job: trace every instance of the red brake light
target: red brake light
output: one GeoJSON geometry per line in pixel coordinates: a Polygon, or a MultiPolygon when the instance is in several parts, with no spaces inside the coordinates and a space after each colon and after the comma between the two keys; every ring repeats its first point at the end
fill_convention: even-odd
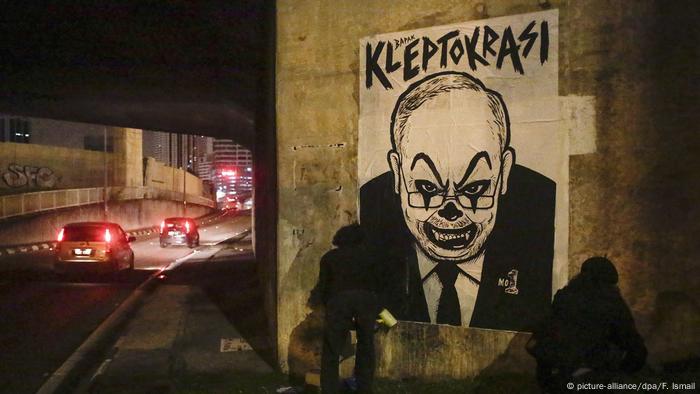
{"type": "Polygon", "coordinates": [[[186,233],[190,233],[190,223],[191,222],[187,221],[185,222],[186,232],[186,233]]]}
{"type": "Polygon", "coordinates": [[[160,225],[160,232],[163,233],[164,231],[165,225],[165,221],[162,221],[160,225]]]}
{"type": "Polygon", "coordinates": [[[106,229],[105,232],[104,239],[105,237],[105,242],[110,243],[112,238],[110,233],[109,229],[106,229]]]}
{"type": "Polygon", "coordinates": [[[62,241],[64,237],[64,228],[62,228],[58,234],[57,239],[58,242],[62,242],[62,241]]]}

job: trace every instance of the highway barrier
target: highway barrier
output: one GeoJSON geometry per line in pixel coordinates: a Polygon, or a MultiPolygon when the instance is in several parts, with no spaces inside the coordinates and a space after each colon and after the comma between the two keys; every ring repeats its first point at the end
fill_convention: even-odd
{"type": "MultiPolygon", "coordinates": [[[[36,192],[0,196],[0,220],[15,217],[47,211],[96,204],[104,202],[105,188],[90,188],[51,190],[36,192]]],[[[120,201],[140,199],[153,199],[177,201],[183,201],[183,194],[169,190],[150,187],[107,187],[107,201],[120,201]]],[[[216,208],[216,202],[203,196],[187,194],[186,199],[187,203],[216,208]]]]}

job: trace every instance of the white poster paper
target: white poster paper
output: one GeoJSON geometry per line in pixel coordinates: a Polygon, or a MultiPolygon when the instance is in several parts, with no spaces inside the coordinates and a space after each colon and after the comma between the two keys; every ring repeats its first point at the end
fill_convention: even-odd
{"type": "Polygon", "coordinates": [[[568,206],[568,135],[559,127],[558,78],[558,12],[553,10],[373,36],[360,40],[360,102],[358,168],[360,222],[386,271],[382,294],[392,313],[404,320],[508,330],[530,330],[550,304],[553,291],[563,286],[567,278],[568,206]]]}

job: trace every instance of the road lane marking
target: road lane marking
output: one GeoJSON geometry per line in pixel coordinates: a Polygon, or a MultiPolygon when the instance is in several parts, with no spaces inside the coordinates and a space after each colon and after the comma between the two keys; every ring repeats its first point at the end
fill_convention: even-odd
{"type": "Polygon", "coordinates": [[[112,361],[112,358],[106,358],[100,365],[96,371],[92,376],[89,383],[88,387],[92,386],[92,385],[97,378],[105,372],[108,366],[112,361]]]}
{"type": "Polygon", "coordinates": [[[197,250],[193,250],[188,254],[171,262],[163,268],[163,271],[173,270],[199,252],[197,250]]]}

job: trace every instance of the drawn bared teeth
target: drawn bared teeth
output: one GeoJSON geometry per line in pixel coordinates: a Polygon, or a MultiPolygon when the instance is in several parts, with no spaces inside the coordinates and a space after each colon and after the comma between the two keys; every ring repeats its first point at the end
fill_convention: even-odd
{"type": "Polygon", "coordinates": [[[471,230],[467,230],[457,233],[451,233],[443,232],[433,228],[432,230],[434,238],[440,241],[448,241],[460,239],[468,239],[471,234],[471,230]]]}

